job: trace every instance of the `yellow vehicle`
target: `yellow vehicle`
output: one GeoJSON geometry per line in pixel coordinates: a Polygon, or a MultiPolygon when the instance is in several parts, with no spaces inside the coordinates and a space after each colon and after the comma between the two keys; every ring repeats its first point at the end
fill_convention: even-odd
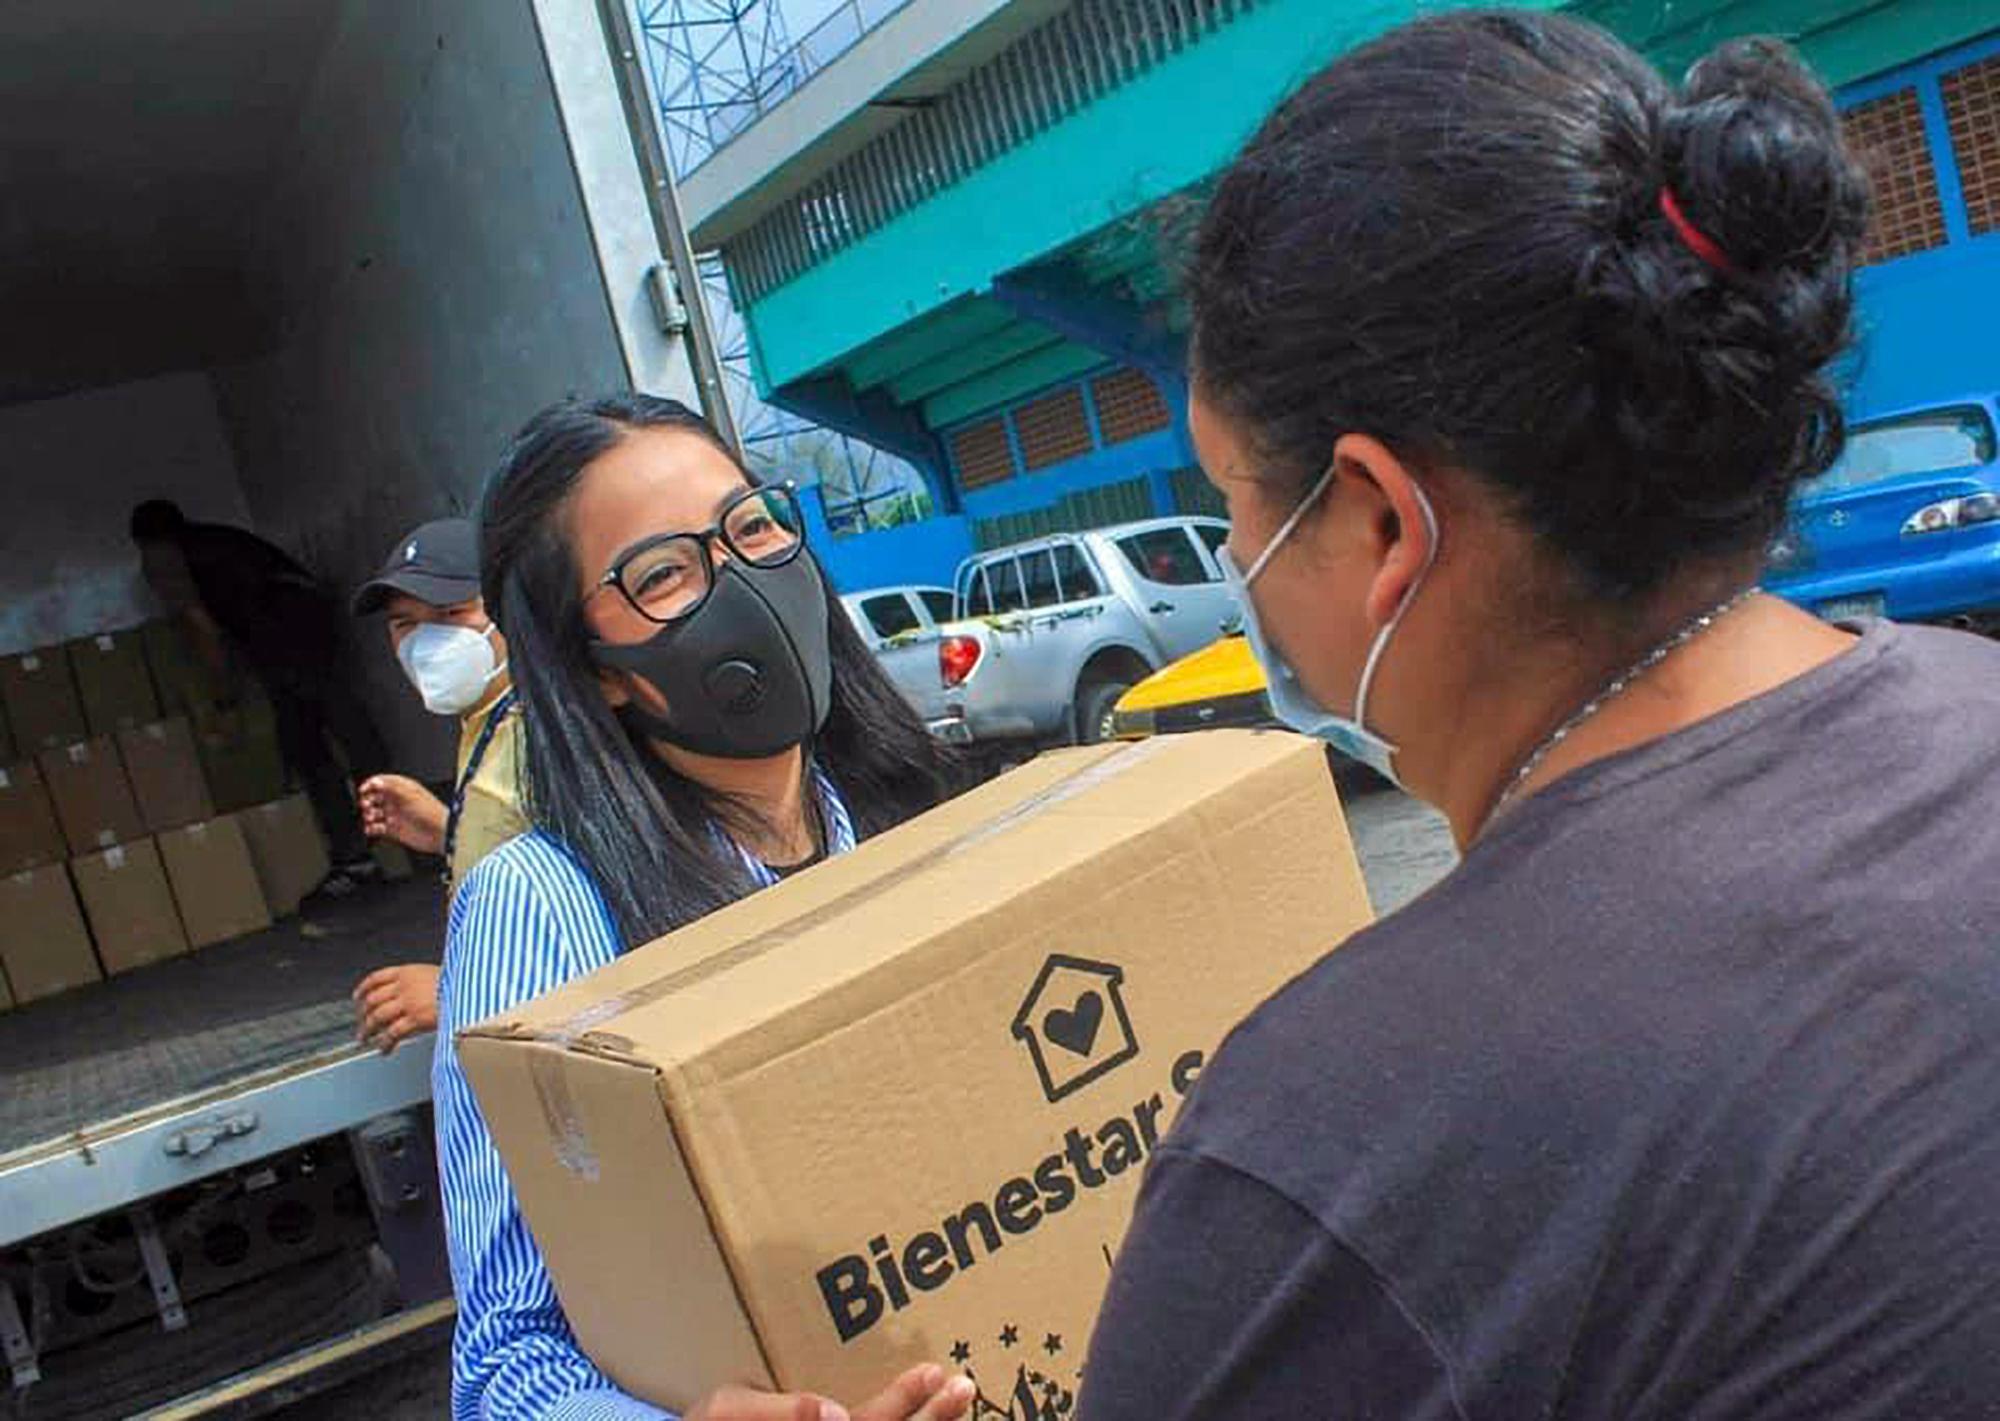
{"type": "Polygon", "coordinates": [[[1151,735],[1223,727],[1268,727],[1276,724],[1269,705],[1264,675],[1245,637],[1235,633],[1159,670],[1127,691],[1114,706],[1112,728],[1114,738],[1135,739],[1151,735]]]}

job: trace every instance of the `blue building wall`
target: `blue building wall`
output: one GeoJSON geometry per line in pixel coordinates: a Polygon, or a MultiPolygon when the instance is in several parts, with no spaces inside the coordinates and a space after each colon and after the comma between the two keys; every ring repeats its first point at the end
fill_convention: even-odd
{"type": "MultiPolygon", "coordinates": [[[[1096,449],[1037,471],[1026,470],[1017,439],[1011,430],[1017,473],[1006,481],[962,492],[962,508],[972,520],[996,518],[1045,508],[1080,490],[1146,478],[1154,514],[1174,512],[1169,473],[1194,462],[1193,449],[1186,436],[1185,389],[1153,382],[1168,407],[1169,426],[1119,443],[1105,443],[1090,376],[1079,382],[1064,380],[999,408],[1007,414],[1056,388],[1075,383],[1081,394],[1084,415],[1096,449]]],[[[1107,365],[1091,372],[1092,377],[1111,368],[1107,365]]]]}
{"type": "Polygon", "coordinates": [[[1970,229],[1958,158],[1951,143],[1939,81],[1944,74],[2000,53],[2000,32],[1839,91],[1842,107],[1852,107],[1915,86],[1922,109],[1945,225],[1946,245],[1865,268],[1858,278],[1860,339],[1851,368],[1850,412],[1859,419],[1912,406],[2000,390],[2000,231],[1974,235],[1970,229]]]}
{"type": "Polygon", "coordinates": [[[1164,479],[1168,472],[1192,461],[1176,431],[1168,430],[1145,436],[1030,473],[1025,473],[1003,483],[964,494],[965,513],[978,520],[1032,511],[1060,501],[1066,495],[1085,489],[1141,478],[1148,478],[1154,513],[1172,512],[1171,492],[1164,479]]]}
{"type": "Polygon", "coordinates": [[[828,525],[819,488],[801,490],[810,547],[841,592],[853,592],[881,586],[908,584],[952,586],[957,565],[973,550],[970,520],[964,516],[942,515],[860,535],[836,536],[828,525]]]}
{"type": "MultiPolygon", "coordinates": [[[[836,537],[826,523],[823,507],[816,496],[806,501],[810,531],[837,586],[844,592],[919,581],[952,585],[955,566],[978,545],[980,523],[1054,509],[1072,495],[1142,480],[1146,506],[1135,513],[1165,515],[1177,511],[1171,474],[1196,462],[1186,434],[1185,389],[1155,382],[1169,412],[1168,427],[1111,444],[1105,444],[1090,379],[1113,367],[1101,365],[1081,380],[1065,379],[982,415],[982,421],[1006,415],[1056,389],[1079,386],[1094,450],[1039,470],[1027,470],[1015,431],[1008,427],[1015,472],[999,482],[960,491],[961,512],[876,532],[836,537]]],[[[947,475],[956,481],[959,473],[954,467],[947,475]]]]}

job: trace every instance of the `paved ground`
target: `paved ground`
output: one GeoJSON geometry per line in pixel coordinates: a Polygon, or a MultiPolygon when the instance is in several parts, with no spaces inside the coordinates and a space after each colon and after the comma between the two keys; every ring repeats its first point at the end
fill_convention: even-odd
{"type": "MultiPolygon", "coordinates": [[[[1349,820],[1377,912],[1388,913],[1415,897],[1451,867],[1456,857],[1445,824],[1434,814],[1401,794],[1381,790],[1353,792],[1347,795],[1349,820]]],[[[448,1415],[447,1357],[441,1350],[419,1355],[284,1411],[285,1421],[344,1421],[364,1417],[372,1421],[433,1421],[448,1415]]]]}
{"type": "Polygon", "coordinates": [[[284,1421],[436,1421],[449,1417],[448,1350],[442,1346],[433,1351],[421,1353],[279,1412],[284,1421]]]}
{"type": "Polygon", "coordinates": [[[1397,792],[1385,789],[1373,792],[1350,793],[1345,796],[1349,820],[1375,909],[1384,916],[1422,893],[1456,864],[1457,855],[1444,820],[1429,808],[1397,792]]]}

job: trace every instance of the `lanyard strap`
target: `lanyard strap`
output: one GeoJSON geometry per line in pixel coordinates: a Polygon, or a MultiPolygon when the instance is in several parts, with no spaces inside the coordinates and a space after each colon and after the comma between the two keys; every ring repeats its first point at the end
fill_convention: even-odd
{"type": "Polygon", "coordinates": [[[500,695],[489,711],[457,782],[448,814],[444,842],[444,877],[450,881],[459,825],[468,791],[480,768],[499,725],[513,709],[516,696],[514,688],[510,687],[500,695]]]}

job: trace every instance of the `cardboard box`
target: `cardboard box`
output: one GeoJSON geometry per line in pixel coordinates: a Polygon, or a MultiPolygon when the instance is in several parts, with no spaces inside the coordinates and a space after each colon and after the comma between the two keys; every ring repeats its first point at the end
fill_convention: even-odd
{"type": "Polygon", "coordinates": [[[1286,734],[1221,731],[1049,754],[841,857],[722,910],[538,1001],[460,1034],[459,1051],[577,1337],[621,1386],[675,1409],[729,1379],[864,1397],[920,1359],[969,1366],[996,1415],[1034,1371],[1070,1393],[1146,1159],[1211,1050],[1260,1001],[1371,918],[1322,745],[1286,734]]]}
{"type": "Polygon", "coordinates": [[[0,873],[10,874],[47,864],[58,863],[68,856],[68,848],[37,764],[31,760],[0,767],[0,873]]]}
{"type": "Polygon", "coordinates": [[[114,741],[108,736],[42,752],[38,763],[72,856],[81,855],[144,837],[146,829],[114,741]]]}
{"type": "Polygon", "coordinates": [[[68,870],[60,863],[0,877],[0,961],[16,1003],[24,1004],[68,989],[98,981],[102,976],[68,870]]]}
{"type": "Polygon", "coordinates": [[[305,795],[298,794],[243,810],[233,816],[242,831],[267,904],[274,915],[282,917],[296,913],[301,900],[325,878],[331,867],[327,847],[305,795]]]}
{"type": "Polygon", "coordinates": [[[194,717],[216,701],[220,690],[213,676],[194,650],[177,620],[167,619],[147,623],[138,630],[147,662],[164,714],[194,717]]]}
{"type": "Polygon", "coordinates": [[[250,696],[228,711],[204,713],[195,723],[199,757],[216,811],[225,814],[277,799],[285,795],[285,768],[277,734],[275,714],[269,702],[260,696],[250,696]]]}
{"type": "Polygon", "coordinates": [[[215,813],[189,723],[181,716],[124,729],[118,736],[119,749],[146,828],[158,832],[213,818],[215,813]]]}
{"type": "Polygon", "coordinates": [[[58,645],[0,659],[0,694],[19,754],[32,754],[87,738],[87,724],[63,648],[58,645]]]}
{"type": "Polygon", "coordinates": [[[242,830],[234,818],[222,818],[187,825],[158,835],[160,853],[190,947],[202,948],[269,927],[273,921],[242,830]]]}
{"type": "Polygon", "coordinates": [[[99,634],[69,642],[66,649],[91,735],[114,735],[121,729],[154,721],[160,717],[160,706],[146,661],[141,634],[137,629],[99,634]]]}
{"type": "Polygon", "coordinates": [[[188,944],[155,841],[144,838],[72,860],[71,870],[105,974],[114,975],[188,952],[188,944]]]}

